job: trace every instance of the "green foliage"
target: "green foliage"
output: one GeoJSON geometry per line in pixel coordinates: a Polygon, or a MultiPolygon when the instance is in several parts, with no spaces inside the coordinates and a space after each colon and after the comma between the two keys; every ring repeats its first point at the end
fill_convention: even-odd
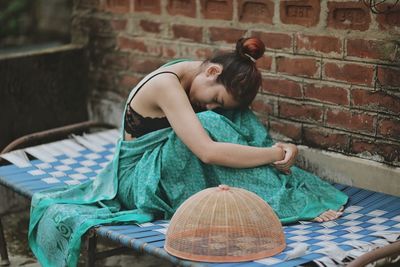
{"type": "Polygon", "coordinates": [[[28,13],[32,6],[32,4],[36,1],[32,0],[1,0],[0,7],[0,37],[3,37],[11,35],[15,36],[19,34],[21,29],[20,21],[21,16],[28,13]]]}

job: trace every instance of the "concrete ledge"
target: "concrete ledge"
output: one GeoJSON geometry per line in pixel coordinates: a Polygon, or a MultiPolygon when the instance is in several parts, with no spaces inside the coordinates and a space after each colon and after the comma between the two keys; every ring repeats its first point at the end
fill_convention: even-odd
{"type": "Polygon", "coordinates": [[[329,152],[315,149],[304,146],[298,146],[299,150],[299,154],[297,162],[297,166],[298,166],[319,176],[326,180],[343,184],[393,195],[400,196],[400,168],[393,167],[380,163],[369,160],[347,156],[337,153],[329,152]]]}
{"type": "Polygon", "coordinates": [[[15,51],[7,52],[7,50],[2,51],[1,49],[0,52],[0,60],[3,60],[17,58],[33,56],[37,56],[56,53],[59,52],[69,51],[83,49],[85,48],[85,46],[80,44],[51,44],[45,45],[47,44],[42,44],[42,45],[23,47],[22,46],[19,50],[21,51],[15,51]]]}

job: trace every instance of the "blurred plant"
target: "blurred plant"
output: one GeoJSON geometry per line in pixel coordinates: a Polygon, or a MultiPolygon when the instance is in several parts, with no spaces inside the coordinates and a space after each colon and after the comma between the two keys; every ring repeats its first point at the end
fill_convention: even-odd
{"type": "Polygon", "coordinates": [[[36,1],[32,0],[0,0],[0,38],[7,36],[15,36],[20,34],[21,28],[21,17],[25,14],[30,10],[32,5],[36,1]]]}

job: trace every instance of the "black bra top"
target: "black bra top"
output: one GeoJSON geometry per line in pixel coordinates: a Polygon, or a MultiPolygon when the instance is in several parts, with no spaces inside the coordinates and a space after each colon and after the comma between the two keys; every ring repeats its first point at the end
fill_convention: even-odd
{"type": "Polygon", "coordinates": [[[125,131],[133,137],[139,137],[145,134],[161,129],[170,127],[170,124],[166,117],[155,118],[149,117],[144,117],[135,111],[130,105],[131,101],[142,87],[151,79],[156,76],[160,74],[169,73],[174,75],[180,80],[177,74],[173,72],[169,71],[163,71],[153,75],[144,82],[140,86],[136,91],[132,97],[128,102],[126,109],[125,116],[124,121],[125,119],[125,131]]]}
{"type": "MultiPolygon", "coordinates": [[[[143,83],[140,86],[135,92],[132,97],[127,104],[124,121],[125,127],[125,131],[133,137],[139,137],[143,135],[157,130],[166,128],[171,127],[170,123],[166,117],[155,118],[149,117],[145,117],[140,114],[133,109],[130,104],[132,100],[141,88],[151,79],[156,76],[160,74],[169,73],[175,75],[180,82],[179,76],[175,73],[170,71],[162,71],[151,76],[143,83]]],[[[201,108],[193,105],[192,106],[195,112],[200,112],[205,110],[201,108]]]]}
{"type": "Polygon", "coordinates": [[[125,115],[125,131],[133,137],[139,137],[145,134],[161,129],[170,127],[170,124],[166,117],[155,118],[149,117],[144,117],[138,113],[134,110],[128,105],[125,115]]]}

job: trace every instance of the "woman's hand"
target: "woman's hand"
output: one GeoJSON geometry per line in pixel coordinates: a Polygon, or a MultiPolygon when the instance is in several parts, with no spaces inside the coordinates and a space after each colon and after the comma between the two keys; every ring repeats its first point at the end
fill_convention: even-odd
{"type": "Polygon", "coordinates": [[[285,156],[283,160],[278,161],[274,162],[274,166],[280,171],[286,173],[284,174],[289,174],[291,173],[290,168],[295,162],[296,157],[298,153],[298,150],[296,146],[292,144],[284,143],[277,143],[273,146],[278,147],[283,149],[285,153],[285,156]]]}

